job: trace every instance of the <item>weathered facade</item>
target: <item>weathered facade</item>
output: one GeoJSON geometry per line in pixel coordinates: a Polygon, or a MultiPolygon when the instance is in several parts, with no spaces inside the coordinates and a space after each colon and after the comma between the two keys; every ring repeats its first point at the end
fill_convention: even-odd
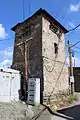
{"type": "Polygon", "coordinates": [[[24,44],[21,44],[25,42],[26,40],[26,45],[28,45],[28,77],[40,77],[41,81],[41,98],[45,97],[44,98],[44,99],[50,96],[50,95],[52,96],[60,91],[67,91],[69,87],[68,80],[68,69],[66,65],[66,53],[65,42],[65,38],[64,34],[68,31],[57,21],[48,13],[45,10],[41,9],[38,11],[32,16],[26,20],[22,23],[17,24],[16,26],[11,29],[14,31],[15,31],[15,41],[14,48],[13,61],[12,68],[19,70],[23,72],[24,72],[24,44]]]}

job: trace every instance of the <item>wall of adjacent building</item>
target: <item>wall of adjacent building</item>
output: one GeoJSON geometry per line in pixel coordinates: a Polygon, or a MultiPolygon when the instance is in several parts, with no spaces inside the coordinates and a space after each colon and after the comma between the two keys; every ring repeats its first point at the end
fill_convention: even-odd
{"type": "Polygon", "coordinates": [[[55,33],[51,31],[49,27],[50,23],[48,20],[43,17],[42,22],[43,26],[42,24],[42,48],[43,64],[43,68],[44,84],[44,99],[47,99],[45,98],[50,96],[51,93],[51,97],[55,97],[53,95],[59,92],[60,91],[66,92],[67,91],[69,87],[68,80],[68,69],[66,65],[66,54],[65,39],[64,33],[62,33],[62,35],[60,39],[59,38],[55,33]],[[58,46],[58,53],[56,56],[54,49],[54,44],[55,42],[58,46]]]}

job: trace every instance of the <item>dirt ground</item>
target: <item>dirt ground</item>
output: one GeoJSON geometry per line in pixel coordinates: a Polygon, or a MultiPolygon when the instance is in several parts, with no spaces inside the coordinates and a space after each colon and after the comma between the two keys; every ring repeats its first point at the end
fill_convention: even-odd
{"type": "Polygon", "coordinates": [[[0,120],[29,120],[34,117],[38,114],[40,113],[40,110],[41,112],[44,107],[40,105],[38,106],[34,106],[28,105],[23,102],[19,101],[17,102],[14,102],[16,101],[8,103],[0,102],[0,120]]]}
{"type": "Polygon", "coordinates": [[[23,104],[19,102],[18,102],[4,103],[0,102],[0,120],[25,120],[26,112],[28,108],[27,109],[26,105],[23,104]]]}

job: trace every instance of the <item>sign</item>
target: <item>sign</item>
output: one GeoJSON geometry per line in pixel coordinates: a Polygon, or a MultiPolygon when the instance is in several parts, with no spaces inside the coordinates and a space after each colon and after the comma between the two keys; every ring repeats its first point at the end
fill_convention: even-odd
{"type": "Polygon", "coordinates": [[[74,76],[70,76],[70,83],[74,83],[74,76]]]}

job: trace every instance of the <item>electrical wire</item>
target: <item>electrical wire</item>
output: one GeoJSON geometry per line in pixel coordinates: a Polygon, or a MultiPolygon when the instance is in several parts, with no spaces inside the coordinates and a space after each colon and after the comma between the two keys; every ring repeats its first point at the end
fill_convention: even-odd
{"type": "Polygon", "coordinates": [[[31,4],[30,0],[28,2],[28,9],[29,7],[28,12],[28,17],[30,17],[31,8],[31,4]]]}
{"type": "Polygon", "coordinates": [[[79,53],[80,55],[80,52],[78,51],[72,50],[76,53],[79,53]]]}
{"type": "MultiPolygon", "coordinates": [[[[48,70],[46,65],[45,67],[48,72],[52,72],[54,70],[57,57],[58,54],[56,54],[55,57],[53,66],[51,70],[48,70]]],[[[57,47],[59,47],[60,39],[58,39],[58,43],[57,47]]]]}
{"type": "Polygon", "coordinates": [[[79,49],[80,51],[80,47],[75,46],[75,48],[79,49]]]}
{"type": "Polygon", "coordinates": [[[69,32],[76,30],[79,26],[80,28],[80,22],[77,26],[72,29],[69,30],[69,32]]]}
{"type": "Polygon", "coordinates": [[[60,21],[61,22],[64,20],[67,15],[68,15],[69,7],[68,6],[68,11],[66,13],[65,11],[64,17],[63,15],[60,21]]]}
{"type": "Polygon", "coordinates": [[[68,30],[67,36],[70,36],[79,26],[80,28],[80,23],[77,25],[72,29],[68,30]]]}
{"type": "MultiPolygon", "coordinates": [[[[68,13],[68,10],[67,13],[63,14],[65,15],[61,17],[63,18],[59,21],[61,21],[65,18],[68,13]]],[[[61,14],[61,8],[60,6],[60,10],[57,12],[56,17],[60,14],[61,14]]],[[[69,10],[69,7],[68,8],[69,10]]],[[[64,9],[64,8],[63,7],[63,9],[64,9]]]]}
{"type": "Polygon", "coordinates": [[[45,56],[42,57],[52,61],[57,62],[63,64],[65,64],[63,62],[54,60],[55,59],[51,59],[45,56]]]}
{"type": "Polygon", "coordinates": [[[25,4],[24,0],[22,0],[22,4],[23,12],[23,21],[25,18],[25,9],[24,4],[25,4]]]}
{"type": "MultiPolygon", "coordinates": [[[[65,59],[65,62],[61,63],[63,64],[61,70],[61,71],[57,79],[54,87],[50,95],[47,100],[47,105],[51,97],[57,83],[60,77],[64,67],[66,61],[66,57],[65,59]]],[[[54,61],[54,63],[53,68],[50,70],[49,71],[46,67],[46,69],[48,72],[52,72],[54,70],[55,66],[55,62],[56,64],[57,60],[56,61],[57,57],[57,56],[55,57],[56,59],[52,61],[54,61]]],[[[58,47],[60,43],[60,39],[58,42],[58,47]]],[[[44,57],[47,59],[49,59],[47,57],[43,56],[44,57]]]]}
{"type": "Polygon", "coordinates": [[[59,81],[61,75],[64,68],[64,67],[66,60],[65,58],[64,64],[62,66],[61,71],[58,77],[57,78],[55,85],[51,92],[51,93],[48,98],[47,100],[47,104],[48,104],[52,95],[54,91],[58,81],[59,81]]]}
{"type": "MultiPolygon", "coordinates": [[[[61,20],[60,21],[60,22],[65,19],[65,18],[69,12],[69,6],[67,12],[65,12],[65,13],[61,20]]],[[[79,0],[75,1],[78,3],[79,3],[79,0]]]]}
{"type": "Polygon", "coordinates": [[[77,42],[71,46],[71,48],[75,46],[79,43],[80,43],[80,41],[77,42]]]}

